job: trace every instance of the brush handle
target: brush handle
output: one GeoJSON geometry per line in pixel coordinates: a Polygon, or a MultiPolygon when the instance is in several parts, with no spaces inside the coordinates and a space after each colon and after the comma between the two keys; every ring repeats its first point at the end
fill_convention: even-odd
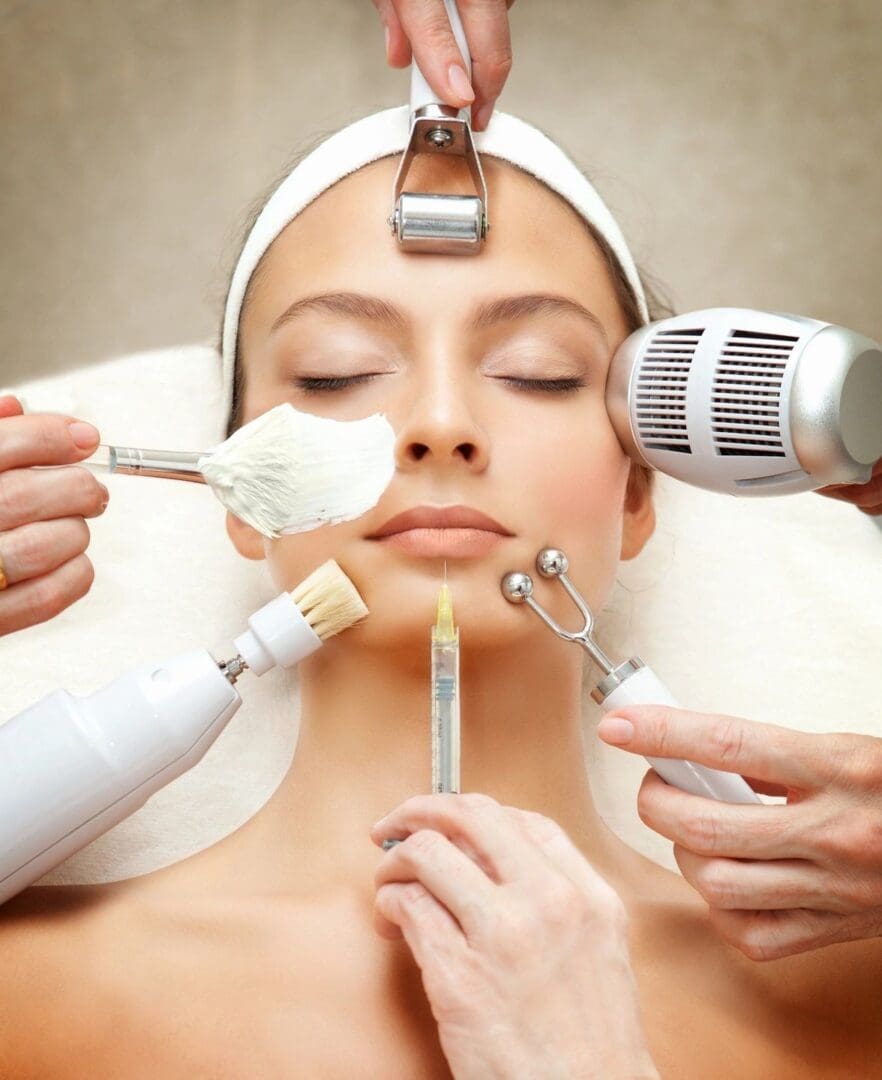
{"type": "Polygon", "coordinates": [[[207,452],[154,450],[101,444],[92,456],[80,462],[99,475],[119,473],[181,480],[205,484],[206,480],[197,466],[198,461],[206,456],[207,452]]]}
{"type": "MultiPolygon", "coordinates": [[[[411,86],[410,107],[411,115],[419,109],[429,104],[442,104],[437,93],[430,87],[414,58],[411,69],[411,86]]],[[[471,59],[467,42],[458,11],[454,0],[445,0],[445,7],[451,26],[462,56],[467,74],[471,77],[471,59]]],[[[466,107],[465,112],[470,118],[470,110],[466,107]]]]}

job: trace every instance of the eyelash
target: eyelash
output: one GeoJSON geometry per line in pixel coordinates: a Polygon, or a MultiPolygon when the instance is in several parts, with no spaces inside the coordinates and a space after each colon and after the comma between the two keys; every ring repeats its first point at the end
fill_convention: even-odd
{"type": "MultiPolygon", "coordinates": [[[[299,388],[306,394],[336,391],[346,389],[359,383],[363,383],[375,377],[372,373],[349,377],[299,377],[295,380],[299,388]]],[[[586,381],[581,378],[547,379],[522,379],[511,377],[507,378],[497,377],[502,381],[512,384],[522,390],[537,390],[541,392],[558,393],[571,392],[584,386],[586,381]]]]}

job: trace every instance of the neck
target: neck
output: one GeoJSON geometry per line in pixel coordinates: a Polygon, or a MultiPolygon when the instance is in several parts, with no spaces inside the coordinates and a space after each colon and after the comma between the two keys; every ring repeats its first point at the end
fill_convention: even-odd
{"type": "MultiPolygon", "coordinates": [[[[355,888],[372,894],[374,873],[382,851],[369,840],[370,825],[413,795],[431,792],[431,761],[428,635],[425,648],[405,655],[348,648],[344,639],[333,639],[300,666],[301,724],[294,758],[285,779],[257,815],[215,847],[219,863],[249,882],[249,887],[287,893],[327,895],[355,888]]],[[[552,638],[538,646],[535,638],[499,652],[484,650],[461,656],[461,792],[484,792],[504,805],[540,812],[560,824],[599,872],[614,875],[622,847],[596,814],[587,777],[581,715],[581,657],[578,649],[552,638]]]]}

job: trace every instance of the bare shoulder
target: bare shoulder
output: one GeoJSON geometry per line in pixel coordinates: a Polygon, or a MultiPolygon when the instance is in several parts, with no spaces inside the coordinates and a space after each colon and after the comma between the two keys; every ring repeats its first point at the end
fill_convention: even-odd
{"type": "MultiPolygon", "coordinates": [[[[69,1074],[72,1055],[79,1053],[84,1064],[112,1021],[112,1001],[103,1001],[95,977],[101,950],[95,947],[111,933],[122,933],[123,922],[119,917],[121,891],[112,885],[34,886],[0,905],[0,956],[3,960],[0,981],[0,1075],[25,1080],[54,1074],[54,1063],[64,1056],[69,1074]]],[[[118,947],[125,949],[125,941],[118,938],[118,947]]]]}

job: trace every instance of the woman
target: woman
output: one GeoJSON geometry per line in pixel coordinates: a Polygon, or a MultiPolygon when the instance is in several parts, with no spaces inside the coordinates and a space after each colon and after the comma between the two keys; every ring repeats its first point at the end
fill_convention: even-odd
{"type": "MultiPolygon", "coordinates": [[[[0,909],[0,945],[6,962],[0,996],[0,1075],[18,1077],[443,1077],[452,1073],[419,965],[376,901],[385,855],[368,835],[374,821],[428,786],[427,637],[445,556],[462,643],[463,789],[557,822],[627,911],[627,942],[648,1052],[661,1077],[871,1076],[882,1058],[878,1000],[882,946],[863,941],[758,966],[719,939],[708,925],[705,904],[681,878],[637,854],[608,830],[595,810],[585,769],[581,714],[582,656],[500,595],[499,582],[506,570],[530,567],[539,548],[552,543],[569,553],[573,581],[596,611],[604,607],[620,560],[637,556],[655,524],[649,475],[632,465],[617,442],[603,402],[611,352],[636,324],[635,301],[610,255],[563,200],[511,165],[484,158],[494,232],[479,258],[408,256],[392,242],[384,218],[397,160],[386,157],[353,173],[320,195],[276,237],[251,280],[239,326],[239,391],[232,427],[282,402],[339,420],[385,412],[396,432],[396,475],[377,507],[357,521],[269,542],[232,516],[229,535],[244,558],[267,559],[277,586],[290,588],[329,556],[339,560],[372,612],[364,623],[332,640],[300,666],[301,728],[294,760],[279,789],[248,823],[205,851],[155,873],[109,885],[31,888],[0,909]],[[497,535],[381,537],[391,518],[420,505],[469,507],[492,518],[497,535]]],[[[414,188],[455,191],[468,187],[439,160],[415,165],[414,188]]],[[[563,620],[571,614],[565,595],[550,588],[542,599],[563,620]]],[[[549,973],[548,998],[567,997],[561,968],[549,973]]],[[[594,1033],[585,1052],[603,1061],[603,1040],[594,1033]]]]}

